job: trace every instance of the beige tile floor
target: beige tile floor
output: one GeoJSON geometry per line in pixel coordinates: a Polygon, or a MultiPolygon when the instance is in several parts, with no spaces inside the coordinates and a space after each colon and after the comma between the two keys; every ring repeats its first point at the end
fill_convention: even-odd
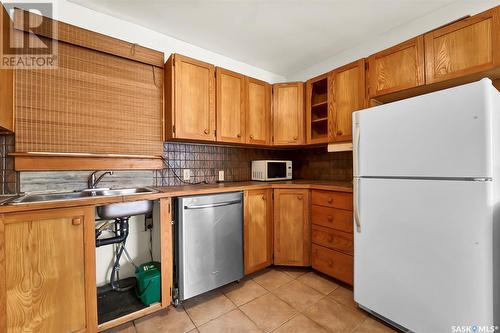
{"type": "Polygon", "coordinates": [[[280,333],[289,332],[326,333],[330,332],[375,333],[387,333],[395,331],[358,308],[354,302],[352,290],[332,279],[308,269],[281,267],[273,267],[248,276],[238,283],[233,283],[185,302],[178,308],[170,308],[107,331],[109,333],[175,333],[198,332],[204,333],[219,332],[275,332],[280,333]]]}

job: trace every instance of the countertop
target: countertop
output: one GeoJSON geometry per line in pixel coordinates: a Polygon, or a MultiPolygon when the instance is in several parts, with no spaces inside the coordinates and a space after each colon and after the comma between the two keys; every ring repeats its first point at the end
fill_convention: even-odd
{"type": "MultiPolygon", "coordinates": [[[[267,182],[247,181],[249,182],[228,182],[213,184],[208,184],[188,185],[165,187],[155,187],[157,193],[127,195],[123,196],[93,197],[38,203],[31,203],[15,205],[0,205],[0,214],[5,213],[70,207],[83,206],[96,206],[114,203],[142,200],[154,200],[163,198],[202,194],[207,194],[270,188],[280,189],[278,188],[296,188],[326,190],[348,192],[352,192],[352,182],[346,182],[319,181],[311,180],[293,180],[291,181],[267,182]]],[[[13,196],[1,196],[0,199],[7,199],[13,196]]]]}

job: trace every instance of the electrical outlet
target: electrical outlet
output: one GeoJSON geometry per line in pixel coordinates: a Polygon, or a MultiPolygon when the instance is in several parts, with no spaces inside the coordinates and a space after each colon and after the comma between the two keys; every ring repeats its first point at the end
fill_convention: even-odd
{"type": "Polygon", "coordinates": [[[144,224],[145,224],[144,227],[144,231],[147,231],[153,228],[153,220],[152,216],[150,217],[145,217],[144,224]]]}
{"type": "Polygon", "coordinates": [[[223,170],[219,170],[218,175],[218,181],[224,181],[224,172],[223,170]]]}
{"type": "Polygon", "coordinates": [[[183,180],[185,181],[189,181],[190,179],[190,169],[183,169],[183,180]]]}

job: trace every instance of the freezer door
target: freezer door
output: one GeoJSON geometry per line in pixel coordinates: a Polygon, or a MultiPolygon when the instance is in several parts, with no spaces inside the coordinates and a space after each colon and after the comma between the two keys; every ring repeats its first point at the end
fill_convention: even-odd
{"type": "MultiPolygon", "coordinates": [[[[357,303],[414,332],[451,332],[454,325],[494,325],[493,293],[498,294],[498,285],[493,286],[493,238],[491,196],[492,182],[360,179],[358,186],[358,216],[360,223],[360,232],[355,231],[354,266],[354,298],[357,303]]],[[[498,317],[499,308],[494,310],[498,317]]]]}
{"type": "MultiPolygon", "coordinates": [[[[354,157],[355,163],[354,176],[427,177],[447,177],[456,178],[471,177],[476,178],[492,177],[492,94],[499,94],[488,78],[477,82],[372,108],[354,113],[353,118],[354,157]]],[[[494,112],[500,112],[497,108],[494,112]]]]}

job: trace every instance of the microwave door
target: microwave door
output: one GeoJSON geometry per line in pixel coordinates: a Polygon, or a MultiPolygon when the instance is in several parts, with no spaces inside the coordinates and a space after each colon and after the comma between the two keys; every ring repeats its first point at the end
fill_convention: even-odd
{"type": "Polygon", "coordinates": [[[268,162],[267,167],[267,178],[270,179],[286,179],[287,173],[286,167],[286,163],[282,162],[268,162]]]}

